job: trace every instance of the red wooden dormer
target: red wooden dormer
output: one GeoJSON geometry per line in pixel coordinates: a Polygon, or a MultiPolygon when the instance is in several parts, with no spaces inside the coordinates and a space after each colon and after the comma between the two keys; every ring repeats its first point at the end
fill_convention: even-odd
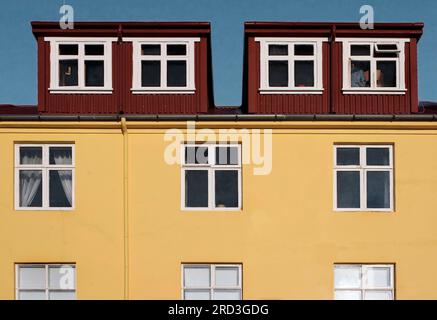
{"type": "Polygon", "coordinates": [[[248,113],[269,114],[405,114],[418,112],[417,47],[417,43],[422,35],[423,23],[383,23],[375,24],[374,29],[361,29],[359,23],[255,22],[246,22],[245,27],[245,57],[243,109],[248,113]]]}
{"type": "Polygon", "coordinates": [[[137,114],[192,114],[207,113],[212,106],[212,91],[210,49],[210,24],[205,22],[76,22],[72,30],[61,30],[58,22],[32,22],[33,31],[38,43],[38,113],[59,114],[112,114],[116,113],[137,114]]]}

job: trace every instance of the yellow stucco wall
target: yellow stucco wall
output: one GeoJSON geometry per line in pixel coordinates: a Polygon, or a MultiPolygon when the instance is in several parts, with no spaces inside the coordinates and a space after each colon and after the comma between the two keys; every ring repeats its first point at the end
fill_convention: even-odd
{"type": "Polygon", "coordinates": [[[166,128],[177,126],[183,129],[184,123],[128,123],[128,135],[124,137],[119,123],[48,123],[0,122],[0,299],[14,299],[15,262],[75,262],[77,269],[77,298],[82,299],[122,299],[126,296],[131,299],[181,299],[181,263],[243,263],[243,299],[333,299],[333,263],[394,263],[396,299],[437,299],[437,215],[435,211],[437,200],[437,126],[431,123],[314,122],[244,123],[207,122],[198,124],[198,128],[207,127],[273,128],[273,170],[269,176],[253,176],[253,165],[244,165],[242,171],[243,210],[239,211],[181,211],[181,171],[178,165],[167,165],[164,161],[164,150],[168,144],[163,138],[166,128]],[[15,142],[53,142],[75,142],[76,154],[75,191],[75,211],[14,211],[14,156],[13,147],[15,142]],[[333,147],[334,143],[388,143],[394,145],[394,178],[395,212],[333,212],[333,147]],[[123,156],[123,143],[128,141],[127,158],[123,156]],[[124,199],[124,181],[128,188],[128,199],[124,199]],[[123,175],[124,159],[127,159],[127,175],[123,175]],[[126,213],[128,229],[124,227],[126,213]]]}

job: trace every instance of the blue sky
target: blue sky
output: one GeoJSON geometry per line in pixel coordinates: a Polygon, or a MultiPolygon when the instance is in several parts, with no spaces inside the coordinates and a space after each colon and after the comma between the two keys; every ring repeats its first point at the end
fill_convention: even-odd
{"type": "MultiPolygon", "coordinates": [[[[240,105],[242,97],[243,21],[360,21],[359,9],[361,5],[370,4],[375,8],[375,22],[425,22],[425,32],[419,44],[419,96],[421,100],[437,100],[437,81],[434,77],[437,73],[437,0],[431,0],[209,0],[65,0],[65,3],[74,6],[76,21],[197,21],[209,21],[212,25],[212,50],[215,104],[220,105],[240,105]]],[[[31,32],[30,21],[35,20],[59,21],[59,9],[64,0],[2,0],[0,10],[0,103],[25,104],[36,104],[37,99],[36,66],[36,43],[31,32]]]]}

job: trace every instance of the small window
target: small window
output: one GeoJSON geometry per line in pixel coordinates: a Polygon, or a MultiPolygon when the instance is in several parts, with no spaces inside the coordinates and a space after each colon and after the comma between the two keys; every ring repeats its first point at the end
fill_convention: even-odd
{"type": "Polygon", "coordinates": [[[182,265],[182,298],[185,300],[242,300],[242,279],[241,264],[234,265],[214,264],[210,265],[198,264],[182,265]]]}
{"type": "Polygon", "coordinates": [[[358,265],[338,264],[334,268],[335,300],[394,300],[394,265],[378,265],[356,264],[358,265]]]}
{"type": "Polygon", "coordinates": [[[51,74],[50,93],[67,93],[71,92],[82,93],[104,93],[112,91],[112,55],[111,40],[94,41],[87,39],[79,39],[72,41],[66,39],[60,40],[57,38],[47,38],[51,43],[51,74]]]}
{"type": "Polygon", "coordinates": [[[76,300],[76,272],[74,264],[20,264],[16,266],[17,287],[16,285],[16,300],[76,300]]]}
{"type": "Polygon", "coordinates": [[[240,145],[226,145],[188,144],[183,146],[182,185],[182,208],[192,210],[235,210],[241,208],[241,150],[240,145]]]}
{"type": "Polygon", "coordinates": [[[335,188],[335,209],[339,211],[393,211],[393,165],[392,146],[383,146],[379,145],[369,146],[357,146],[339,145],[335,147],[335,166],[334,170],[335,188]]]}
{"type": "Polygon", "coordinates": [[[256,38],[260,41],[261,55],[261,74],[260,93],[268,93],[274,91],[301,93],[322,93],[323,89],[322,76],[322,58],[321,53],[323,39],[317,39],[305,41],[301,39],[293,39],[285,38],[276,40],[272,40],[267,38],[256,38]]]}
{"type": "Polygon", "coordinates": [[[197,39],[168,39],[160,41],[151,38],[150,40],[138,39],[132,39],[134,49],[133,92],[138,93],[194,93],[194,43],[197,39]]]}
{"type": "Polygon", "coordinates": [[[15,186],[15,206],[17,210],[72,210],[74,201],[74,145],[16,145],[15,186]]]}

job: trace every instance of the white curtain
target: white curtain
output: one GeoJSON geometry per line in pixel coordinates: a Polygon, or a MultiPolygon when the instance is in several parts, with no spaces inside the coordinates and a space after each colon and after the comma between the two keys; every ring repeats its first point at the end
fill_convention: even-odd
{"type": "Polygon", "coordinates": [[[30,206],[36,195],[41,183],[42,177],[42,171],[35,171],[21,170],[20,173],[20,207],[26,207],[30,206]]]}
{"type": "MultiPolygon", "coordinates": [[[[72,171],[70,170],[59,170],[58,172],[63,188],[65,195],[69,202],[71,206],[72,204],[72,171]]],[[[54,156],[54,160],[56,165],[68,165],[72,164],[72,157],[71,150],[69,149],[67,150],[57,150],[55,155],[54,156]]]]}

